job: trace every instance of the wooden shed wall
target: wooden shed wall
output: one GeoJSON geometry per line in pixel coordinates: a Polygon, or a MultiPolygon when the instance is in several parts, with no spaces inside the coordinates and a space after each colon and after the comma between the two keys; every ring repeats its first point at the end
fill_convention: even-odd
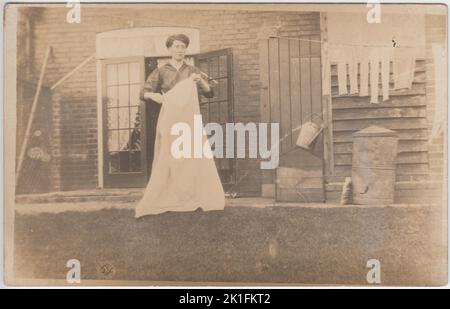
{"type": "MultiPolygon", "coordinates": [[[[372,125],[381,126],[396,131],[399,136],[399,149],[397,171],[397,181],[425,180],[428,171],[427,142],[426,102],[425,91],[425,65],[423,60],[418,60],[416,64],[415,78],[411,89],[403,91],[390,91],[390,99],[383,102],[379,96],[379,104],[369,103],[369,97],[359,97],[358,95],[342,96],[337,96],[337,75],[336,68],[332,66],[332,96],[334,158],[335,166],[335,175],[339,177],[351,176],[352,144],[352,133],[372,125]]],[[[393,78],[391,72],[390,85],[393,88],[393,78]]]]}
{"type": "MultiPolygon", "coordinates": [[[[417,59],[414,80],[411,89],[403,90],[390,90],[389,100],[383,101],[380,95],[378,104],[370,103],[370,97],[361,97],[357,95],[338,95],[337,69],[335,64],[331,66],[332,119],[333,133],[334,163],[334,174],[327,177],[327,201],[335,201],[339,199],[344,177],[351,176],[352,152],[352,133],[372,125],[376,125],[396,131],[399,137],[399,150],[397,164],[396,179],[397,183],[426,181],[429,173],[427,135],[427,106],[425,82],[425,59],[417,59]]],[[[393,89],[393,78],[391,69],[390,84],[390,89],[393,89]]],[[[381,95],[381,82],[378,89],[381,95]]]]}

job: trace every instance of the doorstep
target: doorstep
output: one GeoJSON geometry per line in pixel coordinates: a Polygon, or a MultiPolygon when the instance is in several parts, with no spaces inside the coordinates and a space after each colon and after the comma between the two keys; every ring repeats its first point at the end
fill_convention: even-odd
{"type": "MultiPolygon", "coordinates": [[[[69,211],[82,212],[98,211],[108,209],[128,209],[133,210],[143,193],[143,189],[95,189],[93,190],[84,190],[57,192],[43,194],[21,195],[16,197],[15,211],[21,214],[60,213],[69,211]]],[[[397,208],[410,207],[427,207],[427,205],[415,204],[367,205],[340,205],[336,203],[299,203],[277,202],[272,198],[254,197],[226,197],[226,208],[235,207],[268,208],[268,207],[299,208],[333,209],[340,208],[382,208],[393,207],[397,208]]]]}
{"type": "Polygon", "coordinates": [[[94,202],[122,202],[122,203],[139,201],[138,200],[142,197],[144,189],[142,188],[131,188],[109,189],[100,189],[77,190],[69,191],[61,191],[38,194],[28,194],[16,195],[15,199],[16,203],[25,204],[48,203],[71,203],[94,202]]]}
{"type": "MultiPolygon", "coordinates": [[[[143,195],[145,188],[112,188],[104,189],[98,188],[100,189],[75,190],[71,191],[61,191],[37,194],[26,194],[16,195],[15,202],[21,204],[55,203],[72,203],[95,202],[107,202],[130,203],[139,201],[143,195]]],[[[226,193],[226,197],[231,199],[235,197],[226,193]]]]}

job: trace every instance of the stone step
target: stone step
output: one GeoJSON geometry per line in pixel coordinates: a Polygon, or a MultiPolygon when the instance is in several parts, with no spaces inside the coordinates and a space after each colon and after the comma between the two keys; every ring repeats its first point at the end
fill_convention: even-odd
{"type": "MultiPolygon", "coordinates": [[[[122,189],[102,189],[86,190],[64,191],[39,194],[30,194],[16,195],[15,202],[19,204],[29,204],[52,203],[72,203],[95,202],[107,202],[130,203],[139,201],[144,192],[144,188],[126,188],[122,189]]],[[[226,193],[226,198],[234,198],[230,194],[226,193]]]]}
{"type": "Polygon", "coordinates": [[[22,204],[47,203],[65,203],[63,202],[72,203],[98,201],[125,202],[133,202],[137,201],[142,197],[144,190],[143,188],[131,189],[105,189],[83,190],[69,191],[53,192],[41,194],[31,194],[17,195],[15,201],[22,204]]]}

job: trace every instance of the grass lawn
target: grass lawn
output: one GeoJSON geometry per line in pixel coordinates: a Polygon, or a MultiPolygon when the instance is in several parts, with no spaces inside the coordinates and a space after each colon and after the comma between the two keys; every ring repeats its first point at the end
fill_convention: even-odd
{"type": "Polygon", "coordinates": [[[438,229],[432,212],[427,207],[318,208],[284,207],[253,208],[249,207],[229,207],[222,211],[179,213],[167,213],[135,219],[131,209],[114,209],[85,212],[67,212],[56,214],[16,214],[15,225],[15,278],[45,278],[64,279],[68,270],[65,263],[70,259],[78,259],[81,263],[81,279],[106,279],[129,280],[234,282],[332,284],[366,284],[366,260],[375,258],[381,261],[381,283],[390,285],[407,284],[441,284],[446,270],[442,265],[442,254],[438,229]]]}

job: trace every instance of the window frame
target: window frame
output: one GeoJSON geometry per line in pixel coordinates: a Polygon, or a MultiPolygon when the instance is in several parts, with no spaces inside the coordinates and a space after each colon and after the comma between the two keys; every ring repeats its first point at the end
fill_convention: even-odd
{"type": "Polygon", "coordinates": [[[102,146],[102,157],[98,159],[103,161],[103,187],[117,188],[134,187],[144,187],[147,181],[147,152],[146,131],[143,124],[146,124],[145,113],[146,115],[145,104],[141,101],[138,103],[138,110],[141,117],[139,127],[140,125],[140,139],[141,145],[140,149],[141,167],[141,171],[131,172],[126,172],[110,173],[109,168],[109,154],[108,143],[109,135],[108,120],[107,91],[107,65],[114,64],[137,62],[140,64],[140,80],[141,88],[145,80],[145,57],[136,56],[134,57],[128,57],[112,58],[100,60],[101,76],[101,102],[102,114],[101,118],[102,124],[102,137],[103,141],[102,146]]]}

